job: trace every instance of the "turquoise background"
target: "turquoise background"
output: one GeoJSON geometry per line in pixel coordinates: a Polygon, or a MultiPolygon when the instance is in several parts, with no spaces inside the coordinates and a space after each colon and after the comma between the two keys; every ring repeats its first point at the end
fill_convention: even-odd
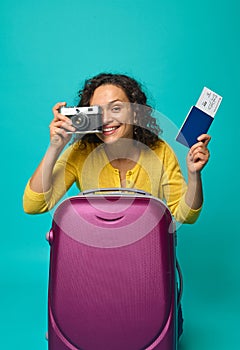
{"type": "MultiPolygon", "coordinates": [[[[78,90],[85,78],[103,71],[128,73],[144,84],[156,109],[166,117],[174,130],[181,125],[191,105],[195,103],[204,85],[223,96],[223,101],[210,130],[213,139],[210,144],[211,160],[203,172],[205,203],[200,220],[193,226],[184,225],[179,228],[178,253],[184,276],[184,290],[183,303],[185,322],[181,350],[234,350],[240,348],[239,335],[240,314],[239,213],[239,62],[239,20],[240,6],[237,0],[223,0],[219,2],[208,0],[197,1],[127,0],[116,1],[42,0],[2,0],[0,6],[0,54],[1,137],[2,160],[1,171],[1,243],[0,316],[1,349],[43,350],[48,348],[44,336],[47,326],[47,289],[49,248],[44,236],[51,224],[51,214],[31,216],[24,214],[22,208],[22,196],[25,185],[46,150],[49,141],[48,126],[52,117],[51,108],[55,102],[64,100],[73,105],[78,90]]],[[[183,146],[179,151],[183,167],[186,150],[183,146]]]]}

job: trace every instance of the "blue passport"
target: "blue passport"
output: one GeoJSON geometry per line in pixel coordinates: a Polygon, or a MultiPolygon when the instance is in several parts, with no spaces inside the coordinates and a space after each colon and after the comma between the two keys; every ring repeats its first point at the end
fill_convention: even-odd
{"type": "Polygon", "coordinates": [[[207,132],[210,126],[214,119],[214,118],[201,110],[195,106],[192,106],[185,120],[176,137],[176,141],[177,141],[186,146],[190,148],[193,145],[198,142],[197,138],[202,134],[208,133],[207,132]]]}
{"type": "Polygon", "coordinates": [[[221,103],[222,97],[215,92],[206,87],[204,87],[198,100],[195,106],[191,107],[191,108],[176,137],[176,140],[182,144],[190,148],[196,143],[198,142],[197,138],[202,134],[208,133],[207,132],[221,103]]]}

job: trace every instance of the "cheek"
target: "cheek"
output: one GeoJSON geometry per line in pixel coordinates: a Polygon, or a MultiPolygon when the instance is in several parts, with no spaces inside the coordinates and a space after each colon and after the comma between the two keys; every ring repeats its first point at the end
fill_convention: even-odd
{"type": "Polygon", "coordinates": [[[133,126],[130,124],[125,124],[125,131],[126,135],[131,136],[133,135],[133,126]]]}
{"type": "Polygon", "coordinates": [[[134,120],[133,115],[133,114],[128,111],[129,112],[124,113],[121,118],[122,122],[123,123],[127,123],[125,124],[132,125],[133,123],[133,118],[134,120]]]}

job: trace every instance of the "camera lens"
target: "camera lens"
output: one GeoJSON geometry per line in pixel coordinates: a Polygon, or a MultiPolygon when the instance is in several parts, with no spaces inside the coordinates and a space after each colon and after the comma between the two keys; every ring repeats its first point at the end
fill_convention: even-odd
{"type": "Polygon", "coordinates": [[[78,130],[86,130],[86,128],[87,128],[89,124],[89,120],[88,116],[82,113],[78,113],[80,114],[76,114],[73,118],[72,116],[72,125],[78,130]]]}

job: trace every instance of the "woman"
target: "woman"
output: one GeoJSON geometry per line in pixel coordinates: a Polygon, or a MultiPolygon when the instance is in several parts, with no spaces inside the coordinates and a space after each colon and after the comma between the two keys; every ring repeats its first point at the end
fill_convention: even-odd
{"type": "MultiPolygon", "coordinates": [[[[187,155],[188,185],[184,180],[176,156],[168,145],[158,137],[160,129],[151,115],[151,108],[147,106],[147,99],[139,84],[133,79],[125,75],[109,74],[101,74],[91,79],[87,80],[83,89],[79,94],[80,98],[79,106],[101,106],[103,111],[103,124],[102,133],[88,134],[81,138],[75,138],[73,145],[69,146],[60,157],[60,154],[71,138],[71,133],[75,131],[70,118],[61,114],[59,110],[66,103],[57,103],[53,108],[54,117],[50,125],[50,145],[44,157],[26,186],[23,203],[25,212],[33,214],[48,211],[56,204],[75,181],[80,190],[111,187],[137,188],[148,192],[165,201],[176,220],[180,222],[191,223],[195,222],[201,210],[203,199],[201,173],[209,158],[209,153],[207,146],[210,140],[210,136],[205,134],[200,136],[197,143],[191,147],[187,155]]],[[[181,306],[178,310],[178,337],[182,332],[182,313],[181,306]]]]}
{"type": "Polygon", "coordinates": [[[191,147],[187,155],[188,183],[184,181],[177,159],[171,148],[158,135],[160,131],[155,119],[151,115],[151,109],[147,104],[147,99],[139,84],[133,79],[125,75],[113,74],[100,74],[87,81],[79,93],[80,99],[78,106],[101,106],[103,111],[103,128],[102,133],[88,134],[81,139],[76,139],[65,151],[60,157],[60,154],[71,138],[71,134],[75,131],[71,119],[61,114],[59,109],[67,103],[57,103],[53,108],[54,117],[50,125],[50,145],[44,157],[26,186],[23,202],[25,212],[33,214],[46,212],[52,208],[75,182],[80,190],[95,188],[117,187],[134,188],[144,190],[165,201],[176,220],[180,222],[189,223],[195,222],[201,210],[203,199],[201,172],[210,157],[207,147],[211,137],[206,134],[199,136],[197,143],[191,147]]]}

